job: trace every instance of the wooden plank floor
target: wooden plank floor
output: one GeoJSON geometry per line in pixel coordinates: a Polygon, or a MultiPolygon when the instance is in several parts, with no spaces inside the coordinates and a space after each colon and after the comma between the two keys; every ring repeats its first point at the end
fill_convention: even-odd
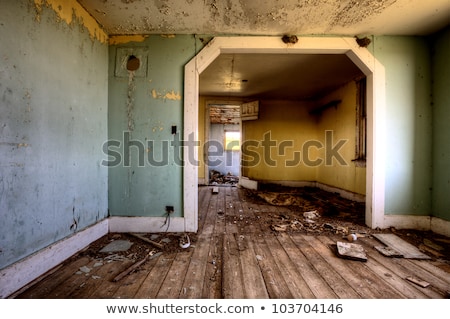
{"type": "Polygon", "coordinates": [[[248,200],[244,190],[234,187],[219,187],[219,194],[212,194],[212,187],[199,187],[199,230],[190,248],[173,251],[165,251],[150,258],[135,271],[115,283],[112,279],[133,263],[130,259],[102,261],[85,255],[75,256],[32,285],[11,296],[17,298],[158,298],[164,299],[210,298],[289,298],[348,299],[447,298],[450,290],[450,275],[448,264],[441,260],[418,260],[385,257],[372,247],[381,244],[370,235],[357,240],[367,251],[368,261],[364,262],[338,258],[330,246],[343,239],[341,234],[330,232],[274,232],[263,222],[262,215],[281,216],[286,213],[303,215],[292,208],[280,207],[248,200]],[[431,283],[426,289],[407,280],[410,275],[431,283]],[[85,273],[80,270],[84,265],[90,270],[85,273]]]}

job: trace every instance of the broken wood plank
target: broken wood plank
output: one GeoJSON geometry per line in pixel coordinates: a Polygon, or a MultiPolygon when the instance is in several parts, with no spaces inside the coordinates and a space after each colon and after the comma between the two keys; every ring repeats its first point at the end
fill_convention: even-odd
{"type": "Polygon", "coordinates": [[[406,281],[407,280],[418,285],[423,288],[426,288],[431,284],[427,282],[416,277],[410,276],[406,277],[406,281]]]}
{"type": "Polygon", "coordinates": [[[394,234],[373,234],[374,237],[387,246],[392,248],[403,254],[403,257],[409,259],[432,259],[429,256],[421,252],[418,248],[402,239],[394,234]]]}
{"type": "Polygon", "coordinates": [[[136,262],[113,278],[113,282],[117,282],[130,273],[135,270],[143,264],[149,259],[153,257],[153,258],[158,256],[162,254],[161,251],[160,253],[152,254],[150,253],[142,259],[140,261],[136,262]]]}
{"type": "Polygon", "coordinates": [[[151,240],[142,235],[135,233],[131,233],[130,235],[140,239],[160,249],[163,249],[164,247],[164,245],[151,240]]]}
{"type": "Polygon", "coordinates": [[[402,258],[403,256],[404,255],[391,247],[385,246],[375,246],[373,247],[383,255],[387,257],[398,258],[402,258]]]}
{"type": "Polygon", "coordinates": [[[338,241],[336,245],[337,251],[336,251],[338,256],[343,258],[360,261],[367,261],[367,257],[364,248],[360,245],[358,244],[342,242],[338,241]]]}

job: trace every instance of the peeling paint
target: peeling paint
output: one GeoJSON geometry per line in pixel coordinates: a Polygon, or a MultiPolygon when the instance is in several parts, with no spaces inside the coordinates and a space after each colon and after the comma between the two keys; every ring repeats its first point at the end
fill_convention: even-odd
{"type": "Polygon", "coordinates": [[[129,79],[128,83],[127,100],[126,105],[128,124],[128,129],[130,132],[134,130],[134,121],[133,117],[134,101],[134,97],[135,84],[134,79],[135,71],[129,71],[129,79]]]}
{"type": "Polygon", "coordinates": [[[107,33],[103,30],[97,22],[77,1],[73,0],[34,0],[36,11],[36,20],[40,22],[40,16],[44,2],[47,7],[52,9],[58,16],[58,18],[65,22],[69,25],[73,22],[74,18],[88,30],[90,35],[92,39],[96,39],[102,43],[108,43],[108,37],[107,33]]]}
{"type": "Polygon", "coordinates": [[[109,39],[109,44],[112,45],[124,44],[132,42],[142,42],[144,41],[149,37],[145,35],[125,35],[123,36],[111,36],[109,39]]]}
{"type": "Polygon", "coordinates": [[[162,93],[158,92],[154,89],[152,89],[151,92],[152,97],[155,99],[172,100],[176,101],[177,100],[181,100],[182,98],[181,94],[179,92],[175,92],[174,90],[168,92],[162,93]]]}

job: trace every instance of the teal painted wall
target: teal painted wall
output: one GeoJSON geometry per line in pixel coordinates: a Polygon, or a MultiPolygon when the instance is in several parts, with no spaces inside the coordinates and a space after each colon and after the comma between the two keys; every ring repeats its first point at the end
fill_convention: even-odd
{"type": "Polygon", "coordinates": [[[371,49],[374,55],[385,67],[386,77],[386,165],[385,214],[431,215],[431,197],[432,179],[431,175],[432,161],[432,120],[431,97],[431,59],[429,45],[426,38],[418,37],[385,36],[383,37],[375,37],[371,49]]]}
{"type": "Polygon", "coordinates": [[[183,217],[183,174],[181,162],[182,150],[178,141],[183,140],[183,112],[184,66],[195,54],[199,45],[193,35],[178,35],[174,37],[168,36],[151,36],[140,42],[131,42],[109,46],[109,139],[117,144],[110,144],[108,149],[109,173],[109,207],[111,216],[166,216],[165,206],[174,206],[174,217],[183,217]],[[140,68],[132,73],[122,66],[130,55],[134,55],[141,60],[140,68]],[[172,126],[176,126],[176,133],[172,135],[172,126]]]}
{"type": "Polygon", "coordinates": [[[107,217],[107,169],[101,166],[102,144],[107,139],[107,73],[108,46],[90,38],[89,34],[75,21],[69,25],[58,18],[53,10],[43,6],[38,16],[33,2],[23,1],[2,1],[0,13],[0,228],[0,269],[107,217]]]}
{"type": "Polygon", "coordinates": [[[450,53],[450,27],[437,34],[432,40],[433,56],[433,155],[433,175],[432,207],[433,215],[441,218],[450,221],[450,88],[450,63],[449,59],[450,53]]]}

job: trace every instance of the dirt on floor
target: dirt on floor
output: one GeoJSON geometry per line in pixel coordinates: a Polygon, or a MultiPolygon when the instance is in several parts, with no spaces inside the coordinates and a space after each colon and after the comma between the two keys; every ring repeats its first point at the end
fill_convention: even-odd
{"type": "MultiPolygon", "coordinates": [[[[240,230],[246,231],[247,226],[256,226],[263,232],[277,233],[282,232],[297,232],[310,235],[322,235],[333,234],[340,235],[345,240],[349,234],[354,234],[359,237],[369,237],[376,233],[394,233],[406,241],[412,244],[434,259],[442,261],[448,264],[450,270],[450,238],[427,231],[423,231],[404,229],[371,229],[365,225],[365,203],[353,201],[342,198],[339,194],[327,192],[319,189],[310,187],[292,188],[273,185],[266,185],[257,191],[241,189],[241,200],[243,204],[248,204],[251,209],[251,214],[236,214],[224,216],[223,212],[218,210],[218,214],[225,218],[226,223],[235,223],[240,230]]],[[[182,245],[187,243],[186,234],[189,238],[189,245],[195,246],[197,239],[197,234],[193,233],[185,234],[176,233],[138,234],[148,241],[126,233],[110,233],[94,242],[79,254],[95,259],[104,260],[130,260],[136,263],[149,255],[164,253],[174,253],[185,250],[182,245]],[[133,243],[130,248],[125,251],[109,252],[101,252],[103,247],[118,239],[127,240],[133,243]]]]}
{"type": "Polygon", "coordinates": [[[366,226],[365,221],[365,203],[345,199],[338,194],[329,192],[313,187],[302,187],[298,188],[267,184],[262,186],[258,191],[250,190],[245,190],[247,201],[258,204],[269,204],[275,207],[289,208],[269,213],[260,213],[256,215],[260,223],[275,232],[300,232],[311,235],[317,235],[334,233],[340,235],[345,239],[351,234],[355,234],[359,237],[368,237],[378,233],[393,233],[416,247],[420,250],[434,259],[444,261],[450,266],[450,238],[428,231],[390,228],[386,229],[373,229],[366,226]]]}

